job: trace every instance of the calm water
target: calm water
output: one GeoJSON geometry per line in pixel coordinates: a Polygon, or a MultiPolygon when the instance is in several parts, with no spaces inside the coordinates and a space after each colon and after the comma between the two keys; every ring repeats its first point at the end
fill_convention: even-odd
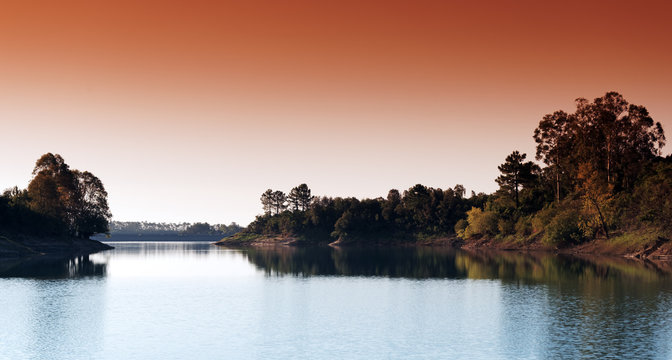
{"type": "Polygon", "coordinates": [[[77,259],[51,259],[22,263],[0,260],[0,359],[305,359],[550,358],[672,358],[672,280],[667,266],[606,259],[575,259],[545,255],[490,254],[428,249],[370,250],[294,249],[237,251],[218,248],[205,243],[112,243],[117,249],[77,259]]]}

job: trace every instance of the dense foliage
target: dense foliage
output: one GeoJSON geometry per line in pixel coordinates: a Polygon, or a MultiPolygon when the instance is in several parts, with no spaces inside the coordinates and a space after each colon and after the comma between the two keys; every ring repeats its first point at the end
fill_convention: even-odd
{"type": "MultiPolygon", "coordinates": [[[[502,174],[495,180],[501,188],[493,194],[473,194],[468,198],[464,198],[464,188],[460,185],[445,190],[428,187],[419,184],[403,192],[390,189],[387,198],[367,199],[317,197],[299,207],[295,199],[288,202],[284,192],[269,189],[261,196],[265,214],[258,217],[248,228],[247,233],[294,236],[309,242],[327,242],[337,240],[341,242],[374,243],[412,241],[455,234],[466,241],[477,238],[512,239],[519,241],[540,241],[551,246],[574,244],[599,237],[606,237],[640,228],[655,229],[667,237],[672,230],[672,158],[661,158],[661,149],[666,142],[661,124],[653,121],[645,107],[628,103],[619,93],[609,92],[591,102],[582,98],[577,99],[575,113],[557,111],[543,117],[533,135],[537,145],[536,159],[543,162],[543,168],[526,159],[526,155],[514,150],[498,168],[502,174]]],[[[290,194],[299,194],[296,187],[290,194]]],[[[307,187],[302,183],[303,194],[307,187]]]]}
{"type": "Polygon", "coordinates": [[[645,107],[630,104],[618,93],[610,92],[592,102],[577,98],[577,110],[571,114],[560,111],[545,115],[534,132],[534,138],[537,143],[537,159],[542,160],[546,167],[533,169],[522,185],[520,204],[515,198],[511,181],[501,182],[501,178],[511,179],[510,169],[525,158],[514,152],[499,169],[503,174],[498,180],[501,190],[488,197],[484,207],[469,214],[467,224],[459,235],[466,239],[482,236],[501,238],[514,238],[519,241],[540,240],[548,245],[559,246],[579,243],[599,237],[609,238],[614,235],[643,228],[652,229],[667,237],[672,219],[670,198],[672,187],[672,159],[661,157],[661,149],[666,142],[661,124],[654,122],[645,107]],[[483,224],[483,217],[499,224],[497,231],[483,224]]]}
{"type": "Polygon", "coordinates": [[[87,170],[83,172],[70,168],[60,155],[48,153],[38,159],[33,172],[33,177],[26,189],[13,188],[5,191],[0,197],[0,229],[4,232],[13,232],[41,236],[56,236],[65,235],[86,238],[94,234],[107,232],[111,216],[107,202],[107,194],[101,181],[87,170]]]}
{"type": "MultiPolygon", "coordinates": [[[[466,199],[464,187],[460,185],[445,190],[428,187],[418,184],[402,193],[394,189],[389,191],[386,198],[369,199],[318,197],[314,198],[304,207],[286,209],[276,214],[277,205],[270,207],[266,214],[258,216],[247,228],[247,232],[268,235],[297,236],[310,243],[319,243],[337,240],[343,243],[353,242],[364,243],[389,243],[434,236],[451,235],[457,221],[464,217],[465,211],[473,206],[481,206],[486,195],[480,194],[466,199]]],[[[266,194],[280,193],[270,189],[266,194]]]]}

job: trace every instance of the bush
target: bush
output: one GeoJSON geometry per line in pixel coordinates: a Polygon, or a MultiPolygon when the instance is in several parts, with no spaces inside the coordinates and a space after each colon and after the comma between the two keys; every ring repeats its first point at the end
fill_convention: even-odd
{"type": "Polygon", "coordinates": [[[515,226],[515,232],[517,236],[524,237],[529,236],[533,232],[531,220],[527,217],[520,217],[516,223],[515,226]]]}
{"type": "Polygon", "coordinates": [[[458,220],[454,228],[456,235],[461,238],[464,238],[465,233],[465,229],[468,227],[468,223],[466,219],[461,219],[459,220],[458,220]]]}
{"type": "Polygon", "coordinates": [[[579,243],[583,240],[583,233],[579,225],[580,218],[578,212],[567,209],[556,214],[546,227],[542,241],[548,245],[557,246],[562,246],[574,243],[574,244],[579,243]]]}
{"type": "Polygon", "coordinates": [[[557,212],[556,207],[550,206],[543,209],[535,214],[531,221],[532,231],[536,233],[545,229],[555,216],[557,212]]]}
{"type": "Polygon", "coordinates": [[[512,220],[499,219],[497,225],[498,230],[500,234],[505,235],[513,234],[515,231],[515,225],[512,220]]]}
{"type": "Polygon", "coordinates": [[[468,238],[478,235],[495,235],[498,231],[498,216],[494,212],[488,211],[483,211],[479,208],[472,207],[472,209],[467,212],[467,220],[469,224],[465,230],[465,237],[468,238]]]}

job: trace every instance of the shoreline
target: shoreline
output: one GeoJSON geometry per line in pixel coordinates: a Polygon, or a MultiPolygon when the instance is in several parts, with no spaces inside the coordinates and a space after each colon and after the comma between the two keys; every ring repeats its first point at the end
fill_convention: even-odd
{"type": "Polygon", "coordinates": [[[80,256],[87,255],[106,250],[115,248],[94,239],[85,239],[70,237],[40,237],[17,234],[0,234],[0,258],[20,258],[38,256],[80,256]]]}
{"type": "Polygon", "coordinates": [[[536,241],[527,242],[487,238],[470,239],[466,241],[455,236],[446,236],[430,238],[413,242],[406,242],[400,241],[387,243],[361,244],[354,242],[343,243],[338,241],[309,245],[297,236],[246,234],[242,236],[231,236],[212,243],[214,245],[235,248],[301,247],[307,246],[353,247],[446,247],[474,251],[498,251],[524,253],[538,252],[578,256],[604,256],[631,259],[662,261],[672,261],[672,240],[658,236],[654,242],[634,243],[619,242],[618,238],[606,239],[599,238],[583,243],[559,248],[546,245],[536,241]]]}

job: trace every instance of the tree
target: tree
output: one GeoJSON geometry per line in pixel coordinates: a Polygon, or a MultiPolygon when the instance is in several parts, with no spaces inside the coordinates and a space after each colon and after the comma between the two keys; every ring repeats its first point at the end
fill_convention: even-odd
{"type": "Polygon", "coordinates": [[[596,218],[607,239],[609,238],[609,233],[606,218],[605,210],[609,205],[611,201],[611,185],[607,184],[604,178],[600,176],[589,163],[584,163],[579,166],[580,190],[585,202],[584,208],[588,210],[592,208],[595,212],[596,218]]]}
{"type": "Polygon", "coordinates": [[[415,224],[418,229],[424,229],[430,220],[431,204],[431,200],[430,189],[425,186],[420,184],[416,184],[408,190],[404,192],[403,202],[404,206],[409,212],[414,224],[415,224]]]}
{"type": "Polygon", "coordinates": [[[554,167],[555,179],[555,185],[556,202],[560,202],[561,192],[561,180],[563,173],[568,170],[571,159],[576,132],[576,118],[563,111],[557,111],[552,114],[545,115],[534,132],[534,139],[537,144],[536,153],[536,159],[541,160],[550,167],[554,167]]]}
{"type": "Polygon", "coordinates": [[[193,235],[208,235],[212,233],[214,229],[213,228],[209,223],[205,222],[204,223],[196,222],[196,223],[189,225],[182,233],[182,234],[193,235]]]}
{"type": "Polygon", "coordinates": [[[107,232],[111,216],[107,202],[107,194],[101,181],[91,173],[86,171],[71,170],[60,155],[48,153],[38,159],[33,172],[34,176],[28,186],[29,208],[38,213],[60,221],[71,235],[86,238],[96,233],[107,232]]]}
{"type": "Polygon", "coordinates": [[[460,184],[458,184],[454,186],[453,190],[455,194],[456,197],[460,199],[464,198],[465,194],[466,194],[466,190],[464,186],[460,184]]]}
{"type": "Polygon", "coordinates": [[[516,208],[518,208],[520,204],[519,199],[519,189],[522,187],[527,187],[536,180],[536,173],[541,169],[531,161],[525,162],[526,154],[521,154],[517,151],[514,151],[506,157],[505,163],[501,164],[498,168],[502,174],[496,180],[500,187],[507,192],[513,195],[515,200],[516,208]]]}
{"type": "Polygon", "coordinates": [[[583,98],[577,99],[577,108],[576,115],[581,135],[580,148],[576,150],[580,156],[578,163],[589,162],[594,170],[601,173],[608,185],[613,185],[613,189],[617,191],[621,189],[631,188],[637,175],[641,170],[642,164],[660,155],[660,149],[665,145],[665,137],[660,123],[653,121],[645,107],[636,105],[630,104],[618,92],[608,92],[604,96],[597,98],[590,102],[583,98]]]}
{"type": "Polygon", "coordinates": [[[288,206],[294,211],[300,210],[305,211],[309,209],[311,201],[313,200],[313,196],[311,196],[311,191],[305,183],[291,189],[291,190],[287,198],[288,206]]]}
{"type": "Polygon", "coordinates": [[[80,237],[87,238],[96,233],[105,233],[109,231],[109,223],[111,216],[108,205],[107,200],[108,195],[100,179],[88,171],[81,172],[77,170],[73,170],[74,179],[76,180],[77,192],[71,196],[76,196],[73,203],[77,206],[72,210],[75,215],[74,220],[74,226],[75,234],[80,237]]]}
{"type": "Polygon", "coordinates": [[[279,214],[287,208],[286,203],[286,196],[284,192],[280,191],[274,191],[271,196],[271,200],[272,200],[271,204],[273,209],[275,212],[275,214],[279,214]]]}
{"type": "Polygon", "coordinates": [[[263,209],[266,214],[270,214],[272,212],[273,208],[273,190],[271,189],[267,189],[261,196],[261,204],[262,202],[263,209]]]}

